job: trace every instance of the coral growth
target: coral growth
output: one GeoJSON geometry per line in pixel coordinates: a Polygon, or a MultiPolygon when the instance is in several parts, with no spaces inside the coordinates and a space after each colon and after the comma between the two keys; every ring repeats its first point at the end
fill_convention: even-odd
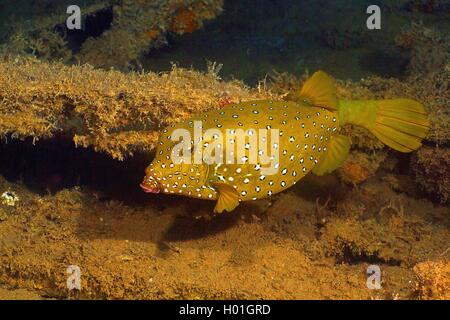
{"type": "MultiPolygon", "coordinates": [[[[11,33],[9,41],[2,47],[3,54],[30,54],[48,60],[61,60],[67,62],[77,61],[83,63],[88,63],[98,67],[124,69],[133,68],[140,65],[139,58],[151,49],[161,47],[167,43],[165,36],[168,32],[180,34],[190,33],[202,27],[205,20],[212,19],[222,11],[223,0],[156,0],[143,0],[139,1],[125,0],[114,1],[111,9],[108,1],[102,2],[82,8],[83,19],[102,10],[112,10],[113,20],[110,27],[99,36],[90,37],[82,43],[80,51],[75,54],[69,48],[64,33],[55,27],[62,26],[67,16],[61,15],[34,17],[35,22],[33,27],[25,27],[20,23],[16,23],[15,31],[11,33]]],[[[66,12],[62,9],[57,12],[66,12]]]]}
{"type": "Polygon", "coordinates": [[[444,203],[450,200],[450,148],[438,148],[422,147],[417,153],[412,162],[413,171],[415,174],[417,183],[427,192],[435,195],[444,203]]]}
{"type": "Polygon", "coordinates": [[[151,49],[160,47],[166,43],[165,34],[170,31],[179,34],[190,33],[202,27],[204,20],[212,19],[222,11],[223,0],[216,0],[200,1],[196,0],[146,1],[139,1],[121,0],[112,7],[114,19],[111,28],[97,38],[89,38],[83,45],[77,58],[80,62],[106,68],[113,67],[121,69],[133,66],[139,65],[139,58],[151,49]]]}
{"type": "Polygon", "coordinates": [[[386,153],[381,151],[376,153],[369,154],[362,152],[353,151],[348,158],[344,163],[342,167],[338,169],[338,173],[341,178],[343,182],[350,184],[355,185],[359,184],[375,174],[378,169],[380,165],[386,158],[386,153]]]}
{"type": "MultiPolygon", "coordinates": [[[[28,55],[39,58],[43,60],[53,60],[67,62],[72,60],[73,54],[67,42],[66,35],[58,26],[62,26],[67,17],[66,12],[66,8],[63,3],[58,4],[54,3],[53,14],[49,8],[42,8],[44,14],[33,16],[30,21],[14,20],[12,18],[8,25],[10,26],[7,36],[6,42],[0,45],[0,53],[3,55],[28,55]]],[[[105,1],[89,5],[82,8],[82,20],[88,16],[106,8],[109,4],[105,1]]],[[[35,6],[41,5],[36,2],[35,6]]]]}
{"type": "Polygon", "coordinates": [[[72,53],[67,46],[67,43],[60,34],[53,30],[45,29],[41,29],[27,35],[19,31],[15,33],[10,37],[8,45],[4,46],[1,51],[3,55],[13,55],[18,54],[27,55],[31,55],[43,60],[57,60],[67,62],[72,58],[72,53]]]}
{"type": "Polygon", "coordinates": [[[403,265],[412,267],[421,260],[439,256],[445,249],[447,245],[442,242],[438,245],[431,243],[441,236],[447,237],[448,231],[446,225],[448,210],[442,207],[440,208],[429,203],[417,200],[413,201],[403,195],[397,196],[385,185],[380,185],[374,181],[362,185],[361,190],[353,189],[345,200],[339,200],[337,212],[338,216],[331,216],[323,231],[323,239],[329,241],[328,252],[341,261],[364,260],[368,262],[383,263],[391,265],[403,265]],[[445,224],[440,228],[435,229],[435,225],[424,221],[433,219],[430,214],[445,224]],[[414,210],[418,214],[411,214],[414,210]],[[415,250],[410,250],[413,245],[415,250]]]}
{"type": "Polygon", "coordinates": [[[61,64],[50,64],[35,60],[17,58],[0,62],[0,135],[4,137],[22,138],[29,137],[36,139],[53,136],[56,132],[62,132],[69,137],[73,137],[74,142],[85,147],[92,146],[98,151],[105,152],[116,158],[122,159],[136,151],[151,151],[157,141],[159,131],[161,127],[181,120],[193,114],[222,105],[224,101],[235,102],[269,97],[269,92],[250,90],[238,81],[226,82],[219,80],[215,68],[210,68],[208,74],[173,67],[172,71],[164,74],[148,73],[133,73],[125,74],[112,70],[108,71],[96,70],[89,66],[65,66],[61,64]]]}
{"type": "Polygon", "coordinates": [[[409,74],[415,76],[425,75],[431,72],[439,72],[448,62],[450,58],[450,53],[448,49],[448,44],[450,40],[449,36],[445,36],[434,30],[425,26],[421,23],[412,23],[411,27],[404,29],[396,38],[396,43],[400,48],[410,51],[411,59],[408,69],[409,74]]]}
{"type": "Polygon", "coordinates": [[[418,263],[413,269],[418,278],[418,288],[420,299],[445,300],[450,300],[450,262],[443,259],[438,261],[429,261],[418,263]]]}
{"type": "MultiPolygon", "coordinates": [[[[434,259],[442,254],[448,246],[450,235],[445,222],[449,210],[421,200],[400,198],[384,184],[364,185],[344,197],[332,197],[325,203],[299,196],[310,189],[310,184],[298,185],[299,189],[281,194],[263,215],[250,204],[242,206],[236,214],[223,215],[214,219],[190,219],[185,216],[208,214],[212,208],[208,202],[192,199],[149,198],[145,206],[133,206],[110,199],[99,200],[85,188],[64,189],[53,195],[38,196],[19,184],[8,183],[0,175],[0,190],[14,190],[22,200],[14,207],[0,206],[0,220],[4,211],[3,220],[0,224],[0,282],[8,288],[21,288],[35,291],[47,297],[67,298],[152,299],[239,299],[325,299],[416,298],[414,266],[421,262],[434,259]],[[66,286],[68,266],[74,264],[82,267],[82,291],[69,293],[66,286]],[[368,290],[366,269],[369,264],[377,264],[382,270],[382,290],[368,290]]],[[[423,274],[432,275],[431,270],[422,267],[423,274]]],[[[442,286],[446,283],[443,278],[435,278],[442,286]]],[[[329,196],[321,190],[321,198],[329,196]]]]}
{"type": "Polygon", "coordinates": [[[432,13],[447,12],[450,10],[450,5],[448,1],[442,0],[411,0],[404,6],[408,9],[414,11],[419,11],[430,14],[432,13]]]}
{"type": "Polygon", "coordinates": [[[198,29],[198,26],[195,12],[189,9],[183,9],[176,15],[172,22],[171,29],[173,31],[179,34],[187,33],[191,33],[198,29]]]}

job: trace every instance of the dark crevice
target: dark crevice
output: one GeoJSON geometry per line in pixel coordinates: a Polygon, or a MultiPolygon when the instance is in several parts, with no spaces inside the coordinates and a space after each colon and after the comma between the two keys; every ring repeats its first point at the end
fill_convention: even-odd
{"type": "Polygon", "coordinates": [[[33,145],[31,137],[23,141],[17,140],[3,140],[0,144],[0,175],[12,182],[19,182],[23,184],[30,190],[41,195],[53,194],[65,188],[72,188],[76,186],[80,186],[97,191],[105,198],[117,199],[126,203],[142,203],[149,197],[140,190],[139,185],[144,175],[145,168],[151,161],[153,155],[143,154],[137,154],[122,161],[112,159],[109,155],[96,152],[90,148],[76,148],[72,140],[64,136],[58,136],[51,139],[41,140],[33,145]]]}
{"type": "Polygon", "coordinates": [[[399,260],[393,259],[386,259],[379,256],[378,252],[369,253],[359,250],[355,249],[351,244],[345,244],[339,254],[336,258],[336,264],[342,264],[355,265],[363,263],[367,263],[380,265],[399,266],[403,263],[399,260]]]}

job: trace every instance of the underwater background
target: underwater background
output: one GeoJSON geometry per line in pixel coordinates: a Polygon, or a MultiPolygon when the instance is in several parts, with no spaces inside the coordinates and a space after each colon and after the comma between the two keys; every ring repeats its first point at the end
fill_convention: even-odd
{"type": "Polygon", "coordinates": [[[450,1],[431,0],[371,1],[291,0],[206,0],[26,1],[0,0],[0,298],[59,299],[385,299],[449,299],[450,275],[449,251],[450,235],[450,162],[449,59],[450,1]],[[139,187],[146,166],[152,161],[161,128],[201,112],[235,102],[261,99],[294,100],[305,80],[318,69],[336,77],[339,99],[386,99],[406,97],[420,101],[428,111],[432,127],[421,149],[407,155],[388,149],[366,130],[349,125],[342,129],[353,138],[350,156],[339,170],[322,178],[309,174],[294,187],[271,198],[243,204],[233,213],[213,215],[213,202],[166,195],[146,195],[139,187]],[[70,30],[66,27],[67,7],[74,3],[81,9],[82,29],[70,30]],[[373,4],[381,9],[381,29],[368,30],[366,9],[373,4]],[[82,276],[81,290],[67,288],[68,266],[79,266],[82,276]],[[379,266],[382,275],[381,288],[369,290],[367,268],[371,265],[379,266]]]}

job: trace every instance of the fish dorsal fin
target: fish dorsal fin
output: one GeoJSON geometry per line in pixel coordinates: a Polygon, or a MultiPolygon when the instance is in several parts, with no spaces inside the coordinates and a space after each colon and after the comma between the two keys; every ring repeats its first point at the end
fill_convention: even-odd
{"type": "Polygon", "coordinates": [[[337,110],[337,106],[338,102],[336,92],[336,87],[334,78],[322,71],[317,71],[305,82],[300,92],[300,99],[305,100],[309,103],[315,106],[323,107],[330,110],[337,110]]]}
{"type": "Polygon", "coordinates": [[[230,212],[234,210],[239,204],[239,195],[237,191],[231,186],[225,183],[215,183],[214,186],[218,192],[219,196],[215,207],[213,212],[220,213],[224,211],[230,212]]]}
{"type": "Polygon", "coordinates": [[[335,170],[341,166],[348,156],[351,144],[351,141],[349,137],[342,135],[336,135],[331,137],[330,138],[330,142],[327,147],[327,151],[325,153],[319,161],[319,164],[312,168],[312,172],[317,175],[321,176],[327,173],[329,173],[335,170]]]}

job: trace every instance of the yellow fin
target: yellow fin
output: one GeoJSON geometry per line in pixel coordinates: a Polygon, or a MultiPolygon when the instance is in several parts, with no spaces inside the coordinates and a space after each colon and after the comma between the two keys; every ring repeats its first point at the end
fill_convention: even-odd
{"type": "Polygon", "coordinates": [[[215,207],[213,212],[220,213],[226,211],[230,212],[234,210],[239,204],[239,195],[235,189],[231,186],[227,184],[223,183],[217,183],[213,185],[217,190],[219,192],[219,196],[215,207]]]}
{"type": "Polygon", "coordinates": [[[373,134],[385,144],[394,149],[401,152],[412,152],[420,147],[429,130],[430,124],[426,111],[422,104],[414,100],[408,99],[395,99],[391,100],[383,100],[377,101],[378,110],[374,124],[371,130],[373,134]]]}
{"type": "Polygon", "coordinates": [[[331,137],[330,136],[330,141],[327,147],[327,151],[326,152],[319,161],[319,164],[312,168],[313,173],[320,176],[333,171],[340,167],[348,156],[351,144],[350,140],[347,136],[341,135],[336,135],[331,137]]]}
{"type": "Polygon", "coordinates": [[[315,106],[319,106],[328,109],[333,110],[337,110],[338,99],[336,93],[336,87],[334,78],[322,71],[317,71],[305,82],[300,92],[300,99],[305,100],[315,106]]]}

